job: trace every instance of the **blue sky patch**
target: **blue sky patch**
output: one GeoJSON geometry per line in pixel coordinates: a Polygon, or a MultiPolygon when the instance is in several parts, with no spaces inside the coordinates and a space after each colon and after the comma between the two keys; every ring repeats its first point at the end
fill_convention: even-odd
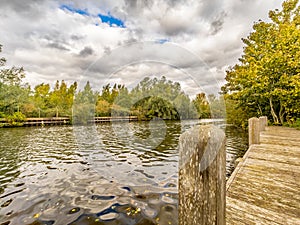
{"type": "Polygon", "coordinates": [[[169,39],[158,39],[157,38],[156,43],[163,44],[167,42],[171,42],[170,41],[169,39]]]}
{"type": "MultiPolygon", "coordinates": [[[[112,16],[108,11],[108,15],[98,14],[97,16],[101,19],[102,23],[107,23],[111,27],[115,26],[124,28],[125,26],[123,21],[122,20],[112,16]]],[[[75,13],[86,16],[90,16],[87,9],[79,9],[74,7],[70,5],[62,4],[59,8],[63,10],[66,10],[70,12],[75,13]]],[[[94,24],[97,26],[100,24],[94,24]]]]}
{"type": "Polygon", "coordinates": [[[69,5],[62,5],[61,4],[60,9],[69,11],[75,13],[82,15],[90,16],[89,15],[89,14],[87,10],[88,9],[83,9],[85,10],[75,8],[69,5]]]}
{"type": "Polygon", "coordinates": [[[105,23],[109,24],[110,27],[115,26],[116,26],[124,28],[125,26],[123,21],[122,20],[112,16],[112,14],[111,16],[109,12],[108,15],[106,15],[98,14],[99,18],[101,19],[102,23],[105,23]]]}

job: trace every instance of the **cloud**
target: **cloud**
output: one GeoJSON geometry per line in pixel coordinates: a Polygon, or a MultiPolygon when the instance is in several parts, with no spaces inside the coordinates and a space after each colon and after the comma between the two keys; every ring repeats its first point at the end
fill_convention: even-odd
{"type": "Polygon", "coordinates": [[[211,34],[214,35],[220,31],[223,27],[225,16],[226,18],[226,14],[224,11],[222,12],[212,21],[211,26],[211,34]]]}
{"type": "Polygon", "coordinates": [[[46,1],[44,0],[29,0],[25,2],[26,1],[10,0],[3,0],[1,1],[0,2],[0,8],[5,9],[11,11],[13,11],[24,14],[25,15],[30,15],[34,17],[38,14],[39,15],[41,15],[41,10],[40,12],[41,7],[40,6],[46,1]],[[35,14],[32,13],[34,12],[35,14]]]}
{"type": "Polygon", "coordinates": [[[86,9],[83,9],[75,8],[70,5],[62,4],[60,7],[60,9],[69,11],[75,13],[82,15],[90,16],[88,15],[90,15],[86,9]]]}
{"type": "Polygon", "coordinates": [[[94,52],[94,51],[91,47],[87,47],[87,45],[85,48],[80,51],[79,56],[84,57],[92,55],[94,52]]]}
{"type": "Polygon", "coordinates": [[[194,81],[205,90],[224,80],[226,68],[237,63],[243,49],[241,38],[247,36],[252,29],[253,22],[259,19],[267,20],[269,9],[280,8],[282,0],[265,1],[219,0],[133,0],[129,1],[121,0],[111,1],[75,0],[71,2],[67,0],[30,0],[26,1],[12,0],[2,0],[0,4],[0,24],[1,34],[0,41],[3,46],[3,56],[7,58],[9,65],[24,66],[27,74],[27,81],[33,86],[41,82],[53,84],[56,79],[63,79],[69,82],[80,80],[106,81],[110,75],[119,76],[121,80],[133,84],[142,78],[139,74],[148,75],[162,75],[166,74],[180,81],[186,90],[190,84],[192,90],[196,90],[191,81],[184,79],[182,74],[188,74],[195,77],[194,81]]]}
{"type": "Polygon", "coordinates": [[[63,44],[57,43],[52,42],[52,43],[47,44],[47,47],[53,48],[65,51],[69,51],[69,49],[62,45],[63,44]]]}

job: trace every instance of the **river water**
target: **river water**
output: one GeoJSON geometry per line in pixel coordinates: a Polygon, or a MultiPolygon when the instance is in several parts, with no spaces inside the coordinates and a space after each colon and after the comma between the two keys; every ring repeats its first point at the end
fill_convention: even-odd
{"type": "MultiPolygon", "coordinates": [[[[31,127],[0,129],[0,136],[0,224],[21,225],[56,224],[60,225],[73,224],[137,224],[144,225],[161,224],[177,224],[178,198],[178,142],[180,134],[196,124],[202,124],[210,121],[187,120],[176,122],[125,122],[106,123],[85,127],[75,126],[31,127]]],[[[243,156],[247,148],[247,135],[242,131],[220,122],[216,124],[225,131],[227,138],[227,169],[227,177],[233,171],[235,158],[243,156]]]]}

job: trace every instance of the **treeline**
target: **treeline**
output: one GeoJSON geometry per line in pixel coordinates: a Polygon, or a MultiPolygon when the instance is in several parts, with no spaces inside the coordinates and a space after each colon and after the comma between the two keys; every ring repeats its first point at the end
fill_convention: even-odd
{"type": "Polygon", "coordinates": [[[226,79],[227,83],[222,88],[222,92],[225,96],[227,108],[227,117],[230,123],[233,123],[239,126],[246,127],[248,118],[255,116],[267,116],[273,124],[295,126],[300,126],[300,28],[300,7],[297,0],[287,0],[282,5],[282,11],[276,10],[269,12],[269,17],[271,22],[260,21],[254,24],[252,33],[246,38],[242,39],[244,44],[244,51],[239,63],[232,67],[227,72],[226,79]]]}
{"type": "MultiPolygon", "coordinates": [[[[146,77],[135,87],[130,90],[124,85],[118,84],[112,85],[108,84],[102,87],[102,90],[93,90],[88,81],[82,90],[78,90],[78,86],[76,82],[69,85],[64,81],[57,81],[52,89],[50,84],[41,83],[33,88],[26,84],[22,81],[25,76],[23,68],[14,68],[0,70],[0,118],[4,118],[12,124],[24,121],[28,117],[66,117],[74,118],[76,122],[83,123],[95,116],[99,117],[108,116],[137,116],[139,120],[150,120],[154,118],[159,118],[167,120],[171,120],[219,117],[224,117],[224,108],[221,103],[220,99],[213,95],[207,96],[203,93],[198,94],[195,99],[191,100],[188,95],[184,93],[179,83],[168,80],[163,75],[160,79],[146,77]],[[211,107],[214,107],[214,114],[211,113],[211,107]]],[[[1,59],[2,67],[6,59],[1,59]]]]}

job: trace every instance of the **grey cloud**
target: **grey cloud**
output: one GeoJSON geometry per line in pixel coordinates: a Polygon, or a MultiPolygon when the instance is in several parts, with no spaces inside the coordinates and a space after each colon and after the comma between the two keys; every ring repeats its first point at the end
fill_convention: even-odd
{"type": "Polygon", "coordinates": [[[128,13],[136,15],[137,14],[141,14],[145,8],[151,9],[149,8],[151,8],[153,4],[153,0],[132,0],[128,1],[125,1],[125,11],[129,12],[128,13]]]}
{"type": "Polygon", "coordinates": [[[70,50],[63,45],[59,43],[58,43],[53,42],[48,44],[45,46],[52,48],[53,48],[65,51],[69,51],[70,50]]]}
{"type": "Polygon", "coordinates": [[[107,46],[105,46],[104,49],[104,54],[110,54],[111,52],[111,48],[107,46]]]}
{"type": "Polygon", "coordinates": [[[214,35],[218,33],[223,27],[224,22],[224,18],[227,16],[225,12],[223,10],[223,12],[219,14],[215,20],[211,23],[211,34],[214,35]]]}
{"type": "Polygon", "coordinates": [[[44,38],[46,40],[51,42],[54,41],[52,42],[57,42],[65,44],[68,44],[68,35],[58,30],[54,29],[53,30],[49,29],[47,34],[40,37],[40,38],[44,38]]]}
{"type": "Polygon", "coordinates": [[[24,1],[16,0],[3,0],[1,1],[0,2],[0,9],[9,9],[14,11],[18,13],[20,13],[28,18],[35,18],[43,16],[43,11],[41,5],[42,5],[48,0],[28,0],[24,1]]]}
{"type": "MultiPolygon", "coordinates": [[[[102,78],[107,77],[111,74],[115,74],[117,70],[118,71],[135,64],[143,64],[151,62],[182,70],[186,70],[190,75],[196,79],[200,78],[199,83],[201,84],[203,76],[198,78],[199,71],[202,71],[201,74],[208,70],[205,64],[196,56],[185,49],[173,44],[160,44],[152,42],[144,42],[142,43],[135,43],[127,46],[123,46],[119,48],[113,50],[109,55],[105,55],[97,61],[90,67],[89,66],[88,72],[83,80],[84,82],[87,80],[98,80],[102,78]]],[[[130,79],[133,79],[129,73],[130,79]]]]}
{"type": "Polygon", "coordinates": [[[184,33],[190,33],[191,29],[190,28],[191,24],[189,24],[182,20],[184,18],[177,18],[173,17],[175,18],[165,18],[160,21],[160,23],[164,31],[167,35],[172,36],[178,35],[184,33]]]}
{"type": "Polygon", "coordinates": [[[86,57],[91,55],[95,52],[94,51],[91,47],[85,46],[87,47],[83,47],[85,48],[81,50],[79,54],[80,57],[86,57]]]}
{"type": "MultiPolygon", "coordinates": [[[[9,62],[17,66],[24,66],[29,74],[29,82],[51,82],[59,77],[66,80],[74,80],[83,75],[88,68],[85,79],[99,81],[106,81],[111,73],[119,76],[117,72],[122,70],[126,81],[131,82],[138,79],[139,70],[145,71],[149,74],[159,72],[159,63],[164,63],[177,70],[182,69],[198,79],[206,82],[202,82],[202,86],[214,82],[208,68],[223,68],[236,62],[242,51],[242,45],[240,38],[250,32],[253,21],[266,18],[268,10],[281,4],[280,0],[251,2],[238,0],[144,0],[122,0],[118,1],[104,0],[100,2],[89,0],[75,0],[71,2],[67,0],[52,1],[48,0],[0,0],[0,14],[4,15],[0,22],[0,27],[2,32],[1,41],[4,46],[4,52],[9,62]],[[77,8],[86,9],[93,15],[110,12],[115,16],[126,21],[126,28],[122,29],[106,27],[93,27],[98,17],[83,17],[77,14],[65,13],[58,9],[59,5],[64,3],[72,5],[77,8]],[[134,47],[127,47],[138,41],[152,40],[169,39],[181,46],[187,47],[203,58],[207,65],[196,62],[187,53],[167,47],[169,43],[161,45],[146,46],[138,45],[134,47]],[[131,63],[142,64],[148,63],[148,59],[156,62],[149,67],[149,71],[137,66],[130,71],[131,63]],[[95,58],[104,54],[108,55],[94,64],[95,58]],[[63,51],[54,51],[48,48],[55,48],[63,51]],[[121,49],[115,50],[118,44],[121,49]],[[228,13],[227,18],[223,12],[228,13]]],[[[222,80],[222,72],[216,71],[218,79],[222,80]]],[[[180,78],[181,82],[186,81],[180,78]]]]}
{"type": "Polygon", "coordinates": [[[70,36],[71,40],[77,41],[80,40],[84,39],[84,36],[78,35],[77,35],[74,34],[70,36]]]}
{"type": "Polygon", "coordinates": [[[198,15],[203,18],[210,20],[217,14],[222,10],[223,6],[223,0],[202,0],[198,6],[198,15]]]}

